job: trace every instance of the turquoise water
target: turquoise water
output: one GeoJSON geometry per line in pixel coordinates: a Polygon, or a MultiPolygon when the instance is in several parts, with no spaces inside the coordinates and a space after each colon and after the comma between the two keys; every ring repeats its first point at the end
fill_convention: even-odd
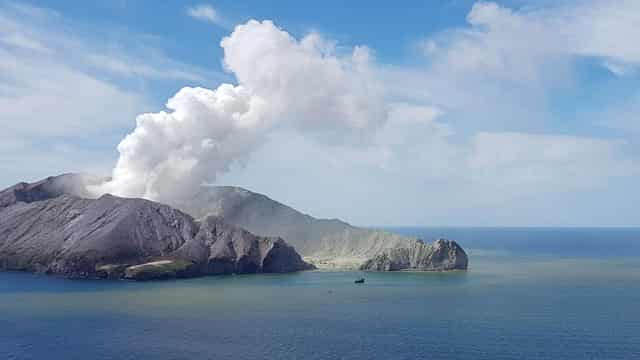
{"type": "Polygon", "coordinates": [[[118,281],[76,281],[23,273],[0,273],[0,359],[265,359],[419,359],[640,359],[640,229],[405,229],[395,230],[428,238],[443,236],[458,239],[470,250],[470,270],[466,272],[440,273],[367,273],[365,286],[352,284],[359,272],[307,272],[294,274],[214,277],[174,281],[141,283],[118,281]]]}

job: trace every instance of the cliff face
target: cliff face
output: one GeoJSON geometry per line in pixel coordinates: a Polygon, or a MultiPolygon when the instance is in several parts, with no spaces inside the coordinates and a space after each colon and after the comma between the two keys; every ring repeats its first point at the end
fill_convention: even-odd
{"type": "Polygon", "coordinates": [[[77,198],[69,195],[63,195],[52,199],[25,203],[19,202],[0,211],[0,263],[4,268],[57,273],[73,277],[95,275],[95,265],[105,263],[121,263],[136,262],[145,258],[167,256],[182,245],[186,239],[195,235],[198,230],[189,216],[167,206],[140,199],[123,199],[108,195],[95,200],[77,198]]]}
{"type": "Polygon", "coordinates": [[[304,255],[312,253],[319,247],[318,241],[327,235],[336,234],[353,228],[348,224],[336,219],[317,219],[296,210],[271,199],[266,196],[237,187],[225,186],[209,186],[202,188],[193,196],[187,200],[173,203],[171,205],[197,218],[203,218],[210,215],[223,217],[226,221],[260,235],[282,237],[304,255]]]}
{"type": "Polygon", "coordinates": [[[201,271],[208,274],[243,273],[252,273],[261,272],[278,273],[309,269],[314,268],[302,260],[295,250],[280,238],[258,237],[245,230],[224,222],[220,217],[210,216],[203,220],[197,235],[185,243],[177,252],[181,257],[201,265],[201,271]]]}
{"type": "Polygon", "coordinates": [[[108,195],[95,200],[85,199],[88,195],[83,184],[99,182],[100,178],[83,175],[67,174],[30,184],[22,183],[0,192],[0,268],[21,269],[59,273],[71,276],[95,276],[141,278],[194,276],[204,274],[295,271],[309,268],[296,251],[300,251],[307,261],[319,267],[389,271],[411,269],[428,271],[466,269],[469,261],[463,249],[455,242],[437,241],[430,245],[413,238],[373,229],[358,228],[336,219],[317,219],[264,196],[238,187],[220,186],[203,187],[190,199],[169,206],[139,199],[124,199],[108,195]]]}
{"type": "Polygon", "coordinates": [[[65,189],[58,191],[60,178],[52,178],[33,184],[19,184],[0,193],[3,202],[0,208],[0,269],[33,271],[59,274],[71,277],[97,277],[145,279],[192,276],[214,274],[297,271],[310,268],[293,249],[281,239],[259,237],[234,226],[226,224],[219,218],[207,218],[200,226],[191,216],[165,205],[141,199],[128,199],[105,195],[97,199],[84,199],[64,194],[65,189]]]}
{"type": "MultiPolygon", "coordinates": [[[[454,243],[455,252],[440,251],[440,241],[428,246],[417,239],[374,229],[357,228],[337,219],[317,219],[262,195],[238,187],[222,186],[203,187],[193,198],[172,205],[196,217],[211,215],[223,217],[226,221],[260,235],[281,237],[294,246],[309,261],[318,267],[359,269],[366,264],[372,269],[391,270],[412,268],[419,270],[437,270],[466,269],[468,262],[466,255],[460,246],[454,243]]],[[[446,247],[448,243],[441,245],[446,247]]]]}
{"type": "Polygon", "coordinates": [[[228,222],[260,235],[282,237],[305,256],[319,258],[343,257],[348,258],[367,258],[378,254],[384,249],[402,246],[409,246],[415,239],[377,230],[358,228],[337,219],[318,219],[303,213],[263,195],[237,187],[225,186],[204,187],[194,196],[185,202],[171,204],[197,218],[212,215],[222,217],[228,222]]]}
{"type": "Polygon", "coordinates": [[[388,249],[368,260],[361,267],[362,270],[375,271],[391,271],[408,270],[431,271],[442,271],[458,269],[462,270],[466,270],[468,265],[468,257],[462,248],[454,241],[439,239],[430,244],[426,244],[421,241],[417,241],[410,247],[388,249]]]}

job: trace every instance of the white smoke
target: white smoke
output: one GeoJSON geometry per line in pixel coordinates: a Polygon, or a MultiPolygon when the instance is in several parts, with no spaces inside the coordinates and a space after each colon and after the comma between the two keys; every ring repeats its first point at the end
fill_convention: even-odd
{"type": "Polygon", "coordinates": [[[201,184],[215,182],[216,176],[229,170],[231,165],[245,161],[260,145],[271,130],[288,127],[320,141],[343,144],[365,143],[371,134],[386,121],[387,115],[380,89],[369,72],[370,55],[366,47],[355,47],[348,56],[337,55],[333,44],[314,33],[298,41],[269,21],[260,22],[252,20],[245,24],[237,26],[231,35],[222,40],[225,67],[236,75],[238,85],[223,84],[214,90],[186,87],[182,89],[167,102],[168,111],[138,115],[136,129],[124,138],[118,146],[120,157],[113,171],[112,180],[95,189],[96,194],[107,192],[129,197],[142,197],[162,201],[171,201],[192,194],[201,184]]]}
{"type": "Polygon", "coordinates": [[[230,37],[223,39],[221,43],[225,53],[224,61],[226,68],[234,73],[240,84],[250,89],[254,95],[265,99],[278,121],[286,121],[298,129],[305,131],[321,132],[348,141],[353,141],[366,136],[385,121],[386,114],[378,85],[369,72],[370,53],[367,47],[355,47],[348,58],[337,57],[334,53],[334,45],[315,33],[306,36],[298,42],[287,33],[277,28],[269,21],[261,22],[251,21],[246,24],[237,27],[230,37]]]}

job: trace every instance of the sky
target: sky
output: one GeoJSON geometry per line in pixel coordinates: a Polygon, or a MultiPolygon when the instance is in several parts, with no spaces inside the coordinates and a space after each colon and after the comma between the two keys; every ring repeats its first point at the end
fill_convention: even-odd
{"type": "Polygon", "coordinates": [[[605,1],[436,1],[364,2],[234,1],[189,2],[109,1],[60,1],[0,2],[0,188],[65,172],[87,172],[115,178],[101,191],[166,201],[203,184],[237,185],[259,192],[316,217],[340,218],[361,226],[640,226],[640,166],[640,2],[633,0],[605,1]]]}

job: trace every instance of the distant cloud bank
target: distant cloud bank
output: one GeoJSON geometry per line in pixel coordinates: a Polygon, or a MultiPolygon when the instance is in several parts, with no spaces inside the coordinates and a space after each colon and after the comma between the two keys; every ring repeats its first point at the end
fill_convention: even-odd
{"type": "Polygon", "coordinates": [[[222,27],[228,27],[228,23],[222,18],[217,10],[213,6],[205,4],[200,4],[188,7],[187,7],[186,11],[187,15],[193,18],[198,20],[207,22],[218,25],[222,27]]]}

